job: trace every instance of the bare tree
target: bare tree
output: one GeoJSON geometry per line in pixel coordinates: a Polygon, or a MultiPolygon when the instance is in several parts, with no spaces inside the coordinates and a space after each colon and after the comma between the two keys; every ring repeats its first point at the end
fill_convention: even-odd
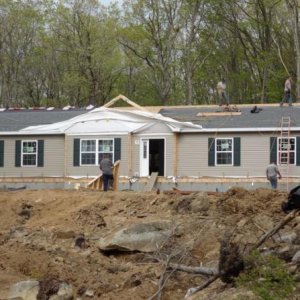
{"type": "Polygon", "coordinates": [[[296,90],[296,101],[300,103],[300,37],[299,16],[299,1],[297,0],[286,0],[286,4],[290,13],[291,17],[291,21],[292,29],[294,40],[294,46],[296,57],[295,56],[296,64],[297,75],[296,90]]]}

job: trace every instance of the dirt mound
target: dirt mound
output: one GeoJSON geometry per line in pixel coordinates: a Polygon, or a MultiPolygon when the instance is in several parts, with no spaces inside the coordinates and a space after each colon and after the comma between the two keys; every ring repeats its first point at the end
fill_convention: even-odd
{"type": "Polygon", "coordinates": [[[287,198],[287,193],[283,193],[278,191],[266,189],[262,189],[252,190],[249,191],[242,188],[231,188],[219,198],[218,203],[218,207],[223,210],[224,213],[229,214],[242,214],[246,216],[263,212],[267,214],[281,213],[281,202],[287,198]]]}
{"type": "MultiPolygon", "coordinates": [[[[25,279],[57,278],[72,285],[78,297],[88,297],[84,294],[93,295],[91,299],[148,299],[157,292],[160,277],[165,267],[161,262],[170,259],[175,262],[199,266],[203,264],[210,267],[218,267],[219,253],[221,238],[227,229],[234,228],[236,237],[234,241],[243,245],[252,244],[274,224],[285,215],[280,211],[280,205],[287,195],[276,191],[262,189],[250,191],[238,188],[233,188],[223,194],[211,195],[201,192],[188,195],[156,193],[141,193],[129,191],[106,193],[86,190],[6,191],[0,193],[0,270],[0,299],[6,297],[10,285],[25,279]],[[159,250],[153,253],[101,253],[97,246],[99,240],[113,232],[138,224],[143,224],[152,222],[170,222],[172,231],[172,235],[159,250]]],[[[202,277],[173,272],[164,288],[162,300],[171,300],[183,299],[188,288],[198,285],[204,281],[202,277]]],[[[44,294],[56,289],[56,283],[45,280],[44,294]]]]}

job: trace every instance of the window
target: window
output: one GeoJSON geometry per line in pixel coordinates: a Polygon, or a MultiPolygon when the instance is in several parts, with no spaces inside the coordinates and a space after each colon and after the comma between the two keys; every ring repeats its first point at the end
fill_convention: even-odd
{"type": "Polygon", "coordinates": [[[232,165],[233,163],[233,140],[232,138],[226,139],[216,139],[216,143],[215,145],[216,149],[215,153],[216,157],[216,165],[232,165]]]}
{"type": "Polygon", "coordinates": [[[113,153],[114,145],[113,140],[98,140],[98,165],[102,159],[103,159],[104,155],[112,161],[114,161],[113,158],[113,153]]]}
{"type": "Polygon", "coordinates": [[[37,164],[37,141],[22,141],[22,166],[36,166],[37,164]]]}
{"type": "Polygon", "coordinates": [[[81,164],[86,165],[95,165],[96,161],[96,140],[81,140],[81,164]]]}
{"type": "Polygon", "coordinates": [[[97,139],[93,140],[81,140],[81,146],[80,150],[81,156],[81,165],[98,165],[104,156],[105,153],[113,162],[114,160],[114,140],[112,139],[95,140],[97,139]]]}
{"type": "Polygon", "coordinates": [[[296,162],[295,158],[296,156],[296,138],[292,137],[293,138],[278,138],[278,159],[279,165],[283,165],[288,163],[294,165],[296,162]]]}

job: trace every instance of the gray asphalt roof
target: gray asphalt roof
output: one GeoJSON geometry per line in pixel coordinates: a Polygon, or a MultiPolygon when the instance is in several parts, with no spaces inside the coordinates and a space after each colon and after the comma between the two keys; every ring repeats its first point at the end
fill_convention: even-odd
{"type": "Polygon", "coordinates": [[[12,111],[8,111],[0,112],[0,132],[7,131],[16,131],[29,126],[49,124],[69,119],[79,115],[88,112],[84,109],[73,109],[68,111],[58,110],[47,111],[45,110],[28,110],[12,111]]]}
{"type": "MultiPolygon", "coordinates": [[[[173,108],[163,108],[158,112],[165,116],[173,118],[180,121],[189,121],[203,126],[203,128],[211,129],[230,128],[272,128],[280,126],[281,117],[291,117],[291,127],[300,127],[300,106],[294,106],[290,107],[286,106],[282,107],[276,106],[260,106],[261,110],[259,113],[251,113],[252,106],[240,106],[241,115],[229,115],[223,116],[219,115],[215,116],[197,116],[198,113],[205,113],[221,111],[219,107],[214,106],[192,107],[173,108]]],[[[49,124],[69,119],[87,112],[87,109],[73,109],[68,111],[58,110],[49,111],[43,110],[31,110],[9,111],[0,112],[0,132],[7,131],[15,131],[29,126],[49,124]]]]}
{"type": "Polygon", "coordinates": [[[300,106],[282,106],[284,107],[276,106],[260,106],[261,110],[259,113],[251,113],[252,106],[243,107],[242,106],[238,108],[241,110],[241,115],[213,116],[197,116],[198,113],[213,112],[221,111],[221,108],[213,107],[188,108],[190,107],[182,108],[165,108],[160,110],[160,113],[165,116],[173,118],[179,121],[190,121],[196,124],[199,124],[208,129],[213,128],[221,129],[222,128],[270,128],[279,127],[282,117],[290,117],[291,121],[290,127],[300,127],[300,106]]]}

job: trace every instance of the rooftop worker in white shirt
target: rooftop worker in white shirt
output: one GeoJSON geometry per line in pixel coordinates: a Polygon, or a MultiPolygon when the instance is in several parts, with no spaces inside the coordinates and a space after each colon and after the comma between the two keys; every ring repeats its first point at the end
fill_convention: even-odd
{"type": "Polygon", "coordinates": [[[290,107],[291,106],[292,106],[291,89],[292,82],[292,78],[290,75],[286,80],[284,86],[284,95],[283,99],[280,103],[280,106],[283,106],[284,102],[288,103],[290,107]]]}
{"type": "Polygon", "coordinates": [[[223,104],[229,105],[228,96],[227,98],[226,91],[226,84],[225,79],[222,79],[217,85],[217,91],[219,98],[219,106],[225,105],[223,104]]]}

